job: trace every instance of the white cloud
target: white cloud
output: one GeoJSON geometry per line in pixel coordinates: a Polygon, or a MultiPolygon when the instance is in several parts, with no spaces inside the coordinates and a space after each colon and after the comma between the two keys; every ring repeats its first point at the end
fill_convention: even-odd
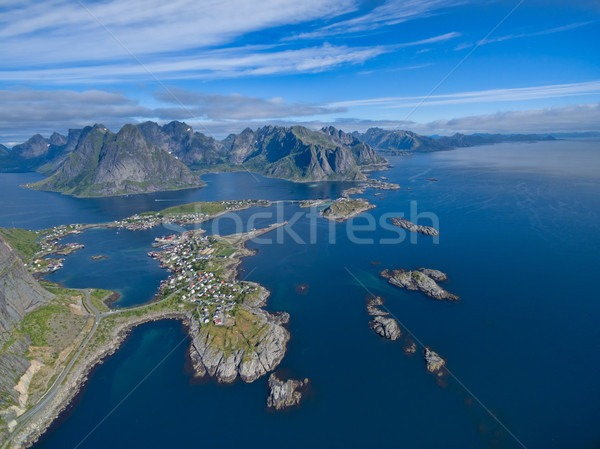
{"type": "Polygon", "coordinates": [[[496,89],[448,94],[439,94],[428,97],[422,96],[388,97],[343,101],[328,104],[332,107],[377,106],[389,108],[400,108],[420,106],[432,106],[475,103],[484,103],[508,101],[519,101],[600,94],[600,80],[587,82],[518,88],[496,89]],[[421,104],[423,100],[427,101],[421,104]]]}
{"type": "Polygon", "coordinates": [[[20,81],[24,79],[48,83],[79,83],[100,82],[104,83],[131,78],[139,81],[141,77],[151,80],[153,76],[163,80],[168,79],[187,79],[226,78],[288,73],[315,73],[335,68],[344,65],[361,64],[393,49],[380,46],[374,47],[352,47],[324,44],[317,47],[310,47],[293,50],[274,50],[270,47],[243,47],[205,51],[201,56],[191,57],[166,57],[156,62],[148,62],[143,65],[128,63],[104,64],[94,66],[9,70],[0,71],[0,81],[20,81]]]}
{"type": "Polygon", "coordinates": [[[229,120],[258,119],[311,116],[343,112],[344,108],[329,108],[317,105],[302,103],[287,103],[281,98],[264,99],[255,97],[249,97],[238,94],[224,95],[190,91],[172,86],[168,91],[157,91],[154,96],[161,101],[174,104],[179,106],[172,108],[159,108],[154,111],[156,117],[167,119],[179,118],[190,119],[190,113],[194,116],[217,120],[224,119],[229,120]]]}
{"type": "Polygon", "coordinates": [[[136,117],[152,116],[152,110],[133,101],[121,94],[94,90],[79,92],[68,90],[58,90],[48,91],[27,89],[12,91],[0,90],[0,136],[6,141],[24,140],[35,133],[44,133],[48,134],[54,131],[65,132],[69,128],[77,128],[99,122],[109,126],[115,126],[132,121],[136,117]]]}

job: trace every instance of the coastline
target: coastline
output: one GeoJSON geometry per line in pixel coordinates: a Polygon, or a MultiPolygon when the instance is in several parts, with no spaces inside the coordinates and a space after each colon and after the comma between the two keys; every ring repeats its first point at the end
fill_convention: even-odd
{"type": "Polygon", "coordinates": [[[11,443],[11,447],[31,447],[43,437],[52,427],[55,422],[63,417],[70,411],[70,407],[86,386],[94,370],[119,349],[130,335],[134,328],[146,323],[167,320],[181,321],[187,329],[190,329],[189,322],[190,318],[188,312],[157,312],[121,324],[115,327],[110,343],[90,354],[86,360],[76,365],[67,378],[65,383],[53,400],[28,422],[14,437],[11,443]]]}
{"type": "MultiPolygon", "coordinates": [[[[135,328],[145,323],[167,320],[181,321],[190,340],[186,353],[186,362],[192,369],[192,376],[196,381],[213,377],[219,383],[230,383],[231,381],[209,373],[194,343],[201,337],[200,332],[201,328],[189,310],[180,310],[165,310],[151,311],[141,316],[129,316],[123,321],[114,325],[106,342],[99,347],[82,354],[83,360],[73,366],[72,370],[67,376],[63,384],[51,401],[29,419],[24,426],[15,433],[8,447],[31,447],[53,429],[53,425],[68,415],[96,369],[122,346],[135,328]]],[[[256,286],[260,291],[253,303],[244,303],[244,307],[279,325],[286,324],[289,317],[286,312],[275,313],[264,310],[271,292],[261,285],[250,281],[243,281],[256,286]]],[[[251,250],[246,247],[247,239],[239,242],[239,249],[234,259],[225,267],[223,277],[228,280],[239,279],[238,267],[244,258],[256,254],[258,250],[251,250]]],[[[285,337],[283,344],[284,350],[271,363],[266,373],[255,373],[254,377],[235,376],[234,382],[239,378],[243,381],[249,383],[274,370],[285,356],[290,338],[289,330],[283,328],[285,337]]],[[[158,302],[155,297],[151,301],[140,306],[151,307],[158,302]]],[[[121,296],[117,293],[113,292],[104,301],[121,296]]],[[[91,344],[99,337],[97,332],[91,344]]],[[[114,313],[120,309],[110,308],[114,313]]],[[[112,316],[118,318],[118,313],[112,316]]]]}

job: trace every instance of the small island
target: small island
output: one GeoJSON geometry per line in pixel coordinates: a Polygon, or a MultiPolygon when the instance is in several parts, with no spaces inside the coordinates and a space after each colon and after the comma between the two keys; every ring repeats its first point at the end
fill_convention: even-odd
{"type": "Polygon", "coordinates": [[[428,296],[438,300],[442,300],[446,299],[452,301],[456,301],[460,299],[459,297],[446,291],[435,282],[438,281],[444,281],[448,278],[442,271],[420,268],[422,269],[407,271],[403,269],[397,270],[391,270],[385,269],[380,274],[383,278],[388,279],[389,283],[400,288],[405,288],[408,290],[419,290],[428,296]]]}
{"type": "MultiPolygon", "coordinates": [[[[367,179],[367,180],[359,184],[360,187],[365,188],[370,188],[382,190],[397,190],[401,188],[401,186],[397,184],[375,179],[367,179]]],[[[388,179],[383,177],[382,177],[382,179],[388,179]]]]}
{"type": "Polygon", "coordinates": [[[310,382],[308,378],[302,380],[290,379],[286,381],[281,380],[274,372],[269,376],[268,385],[270,392],[267,401],[267,407],[280,411],[292,408],[299,404],[310,382]]]}
{"type": "Polygon", "coordinates": [[[393,223],[392,224],[398,227],[408,230],[409,232],[413,232],[420,233],[425,235],[434,236],[439,236],[439,231],[432,227],[417,225],[413,223],[405,218],[401,217],[394,217],[389,220],[393,223]]]}
{"type": "Polygon", "coordinates": [[[428,347],[425,347],[423,352],[424,358],[428,372],[432,373],[441,378],[445,373],[446,360],[439,355],[428,347]]]}
{"type": "Polygon", "coordinates": [[[345,221],[375,207],[375,206],[365,199],[339,198],[334,201],[327,207],[320,212],[324,218],[332,221],[341,222],[345,221]]]}

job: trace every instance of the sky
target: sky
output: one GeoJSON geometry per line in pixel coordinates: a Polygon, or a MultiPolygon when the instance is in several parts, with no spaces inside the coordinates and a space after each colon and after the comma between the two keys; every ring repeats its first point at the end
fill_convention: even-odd
{"type": "Polygon", "coordinates": [[[600,131],[600,1],[583,1],[356,0],[95,0],[2,0],[0,10],[0,142],[10,146],[38,133],[47,136],[55,131],[65,135],[69,129],[102,123],[115,132],[126,123],[184,121],[196,130],[215,138],[268,124],[288,125],[301,124],[315,129],[330,124],[346,131],[362,131],[376,126],[388,129],[408,129],[425,135],[486,132],[533,133],[600,131]]]}

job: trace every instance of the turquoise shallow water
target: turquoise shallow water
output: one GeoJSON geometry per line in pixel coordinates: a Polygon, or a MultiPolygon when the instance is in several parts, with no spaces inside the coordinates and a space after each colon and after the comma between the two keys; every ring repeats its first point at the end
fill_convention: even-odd
{"type": "MultiPolygon", "coordinates": [[[[311,378],[312,390],[300,409],[278,415],[265,410],[266,378],[247,385],[218,386],[212,382],[193,384],[184,363],[187,338],[179,322],[159,322],[138,327],[115,355],[98,368],[73,408],[36,447],[170,447],[216,445],[223,447],[376,447],[521,447],[473,398],[473,393],[528,448],[598,447],[600,443],[600,389],[597,384],[600,305],[595,294],[600,244],[600,145],[596,142],[558,142],[538,144],[493,146],[393,159],[394,168],[381,174],[402,185],[402,190],[387,193],[382,201],[369,190],[365,195],[378,207],[370,212],[376,222],[387,213],[409,214],[412,200],[420,211],[437,215],[441,232],[439,244],[420,234],[414,245],[408,237],[401,243],[383,244],[381,238],[398,238],[398,232],[379,228],[356,233],[357,237],[374,239],[373,244],[352,242],[345,224],[335,225],[336,243],[329,243],[330,223],[318,219],[312,232],[309,218],[300,218],[291,228],[306,242],[314,232],[315,245],[296,243],[288,235],[281,244],[249,243],[259,253],[243,262],[240,275],[261,283],[271,290],[269,309],[289,311],[292,339],[281,369],[293,376],[311,378]],[[405,357],[399,344],[382,340],[368,328],[364,299],[368,290],[385,297],[387,306],[418,339],[447,358],[449,367],[463,385],[450,378],[442,387],[425,371],[421,356],[405,357]],[[391,287],[377,276],[381,268],[414,268],[423,266],[440,269],[450,276],[445,287],[463,299],[454,305],[391,287]],[[299,284],[309,285],[305,295],[295,292],[299,284]],[[113,409],[137,385],[133,393],[113,409]]],[[[108,231],[92,231],[74,239],[86,242],[86,249],[67,258],[64,270],[52,275],[67,285],[118,288],[123,294],[123,305],[144,302],[165,274],[146,255],[145,243],[166,230],[156,229],[148,233],[110,235],[108,231]],[[94,262],[88,258],[95,253],[111,253],[109,260],[94,262]]],[[[14,196],[5,200],[4,211],[18,210],[19,194],[39,199],[39,213],[2,214],[1,222],[37,228],[68,221],[100,221],[123,217],[155,203],[153,196],[97,200],[80,200],[53,194],[15,190],[14,196]],[[55,215],[42,207],[51,203],[55,215]]],[[[294,199],[336,196],[346,185],[326,183],[313,186],[238,174],[210,175],[207,189],[167,194],[173,203],[204,199],[247,197],[278,199],[294,199]]],[[[0,175],[0,184],[8,185],[29,175],[0,175]]],[[[290,221],[300,209],[288,203],[281,214],[290,221]]],[[[234,232],[234,225],[222,223],[221,232],[234,232]]],[[[246,224],[253,211],[245,211],[239,215],[246,224]]],[[[276,214],[276,208],[253,210],[276,214]]],[[[368,224],[366,218],[357,218],[355,224],[368,224]]],[[[275,221],[265,216],[259,224],[275,221]]]]}

